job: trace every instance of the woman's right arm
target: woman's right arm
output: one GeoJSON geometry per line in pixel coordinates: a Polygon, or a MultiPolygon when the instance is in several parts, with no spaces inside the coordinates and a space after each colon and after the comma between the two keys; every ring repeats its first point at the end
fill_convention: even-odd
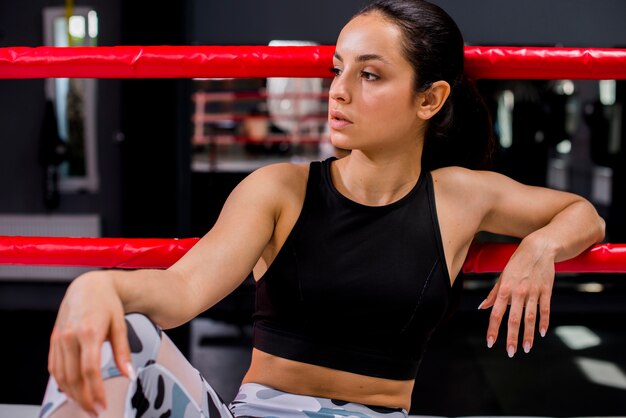
{"type": "Polygon", "coordinates": [[[61,304],[51,338],[49,357],[49,370],[61,389],[88,411],[95,412],[106,405],[100,367],[101,344],[108,339],[111,343],[116,363],[123,374],[129,377],[130,351],[128,345],[124,315],[128,312],[142,312],[163,328],[170,328],[185,323],[216,303],[238,287],[255,265],[272,237],[282,209],[292,195],[295,168],[283,164],[259,169],[241,182],[230,195],[214,227],[184,256],[168,270],[96,271],[83,275],[72,282],[61,304]]]}

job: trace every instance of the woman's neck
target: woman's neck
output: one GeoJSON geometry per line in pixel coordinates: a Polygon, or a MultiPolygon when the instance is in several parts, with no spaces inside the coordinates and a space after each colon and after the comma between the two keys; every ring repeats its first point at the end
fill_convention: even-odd
{"type": "Polygon", "coordinates": [[[421,153],[408,153],[398,156],[379,156],[373,158],[360,151],[354,150],[350,155],[334,162],[331,168],[333,183],[340,193],[353,200],[368,206],[383,206],[394,202],[402,198],[412,190],[419,178],[421,171],[421,153]]]}

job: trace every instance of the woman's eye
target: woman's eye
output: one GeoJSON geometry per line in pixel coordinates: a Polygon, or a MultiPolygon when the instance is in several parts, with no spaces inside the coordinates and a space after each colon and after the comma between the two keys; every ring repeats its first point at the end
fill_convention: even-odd
{"type": "Polygon", "coordinates": [[[336,67],[331,67],[333,68],[330,68],[331,73],[335,74],[333,75],[335,76],[339,76],[341,73],[341,69],[340,69],[336,67]]]}
{"type": "Polygon", "coordinates": [[[380,79],[380,77],[374,74],[369,72],[363,71],[361,74],[363,78],[367,80],[368,81],[375,81],[380,79]]]}

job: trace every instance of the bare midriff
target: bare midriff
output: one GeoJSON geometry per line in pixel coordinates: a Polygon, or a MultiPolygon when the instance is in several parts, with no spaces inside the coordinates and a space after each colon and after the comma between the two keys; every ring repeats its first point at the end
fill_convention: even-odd
{"type": "Polygon", "coordinates": [[[297,394],[334,399],[368,405],[396,408],[403,408],[409,411],[414,380],[393,380],[367,376],[299,362],[279,357],[254,349],[250,367],[242,383],[258,383],[282,391],[297,394]]]}

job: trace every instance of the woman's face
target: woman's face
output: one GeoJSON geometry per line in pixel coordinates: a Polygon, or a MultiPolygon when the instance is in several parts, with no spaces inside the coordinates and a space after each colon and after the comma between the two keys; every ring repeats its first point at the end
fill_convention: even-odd
{"type": "Polygon", "coordinates": [[[368,150],[372,151],[391,150],[417,144],[425,122],[417,117],[418,99],[413,90],[414,71],[403,55],[401,30],[394,24],[377,13],[372,13],[355,17],[342,30],[337,41],[333,70],[336,75],[330,87],[329,110],[329,125],[332,143],[339,148],[368,150]]]}

